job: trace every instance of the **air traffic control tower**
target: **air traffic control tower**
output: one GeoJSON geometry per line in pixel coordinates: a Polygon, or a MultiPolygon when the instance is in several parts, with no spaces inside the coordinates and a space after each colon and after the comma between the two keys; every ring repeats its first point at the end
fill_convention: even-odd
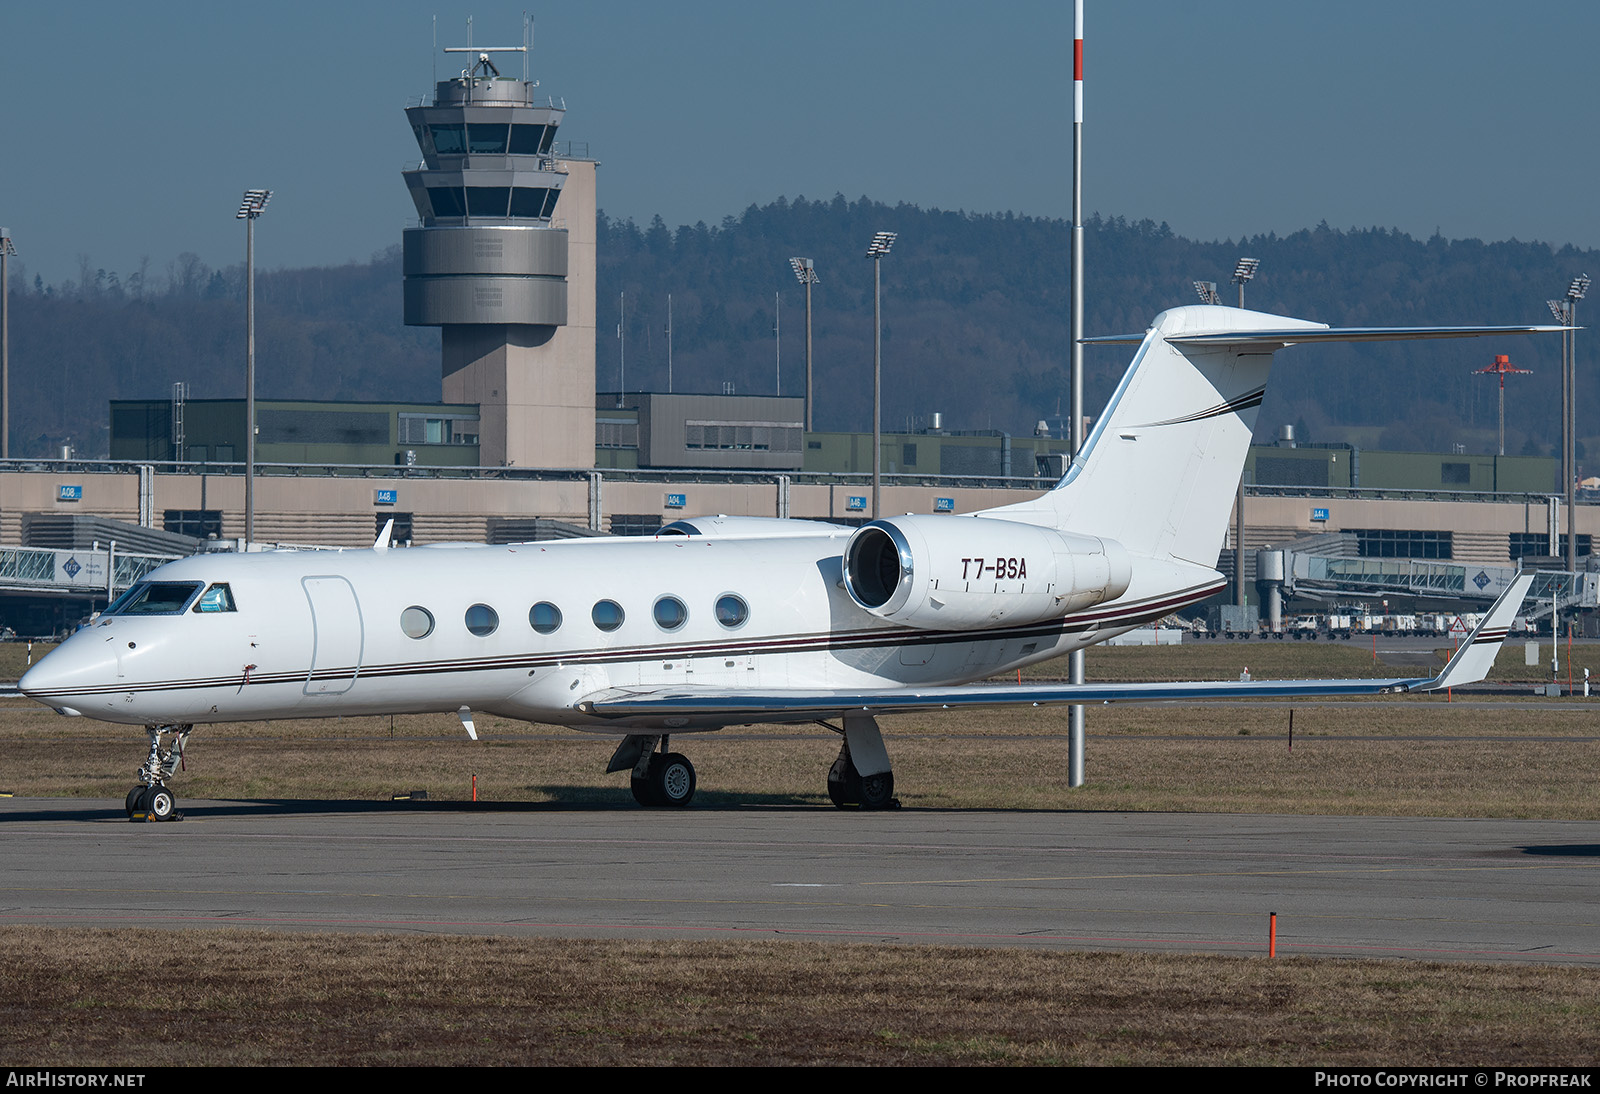
{"type": "Polygon", "coordinates": [[[443,402],[479,404],[480,461],[485,466],[592,467],[594,463],[596,210],[595,161],[560,153],[555,138],[566,106],[536,95],[537,82],[527,79],[527,46],[445,50],[475,54],[475,63],[458,76],[437,83],[434,97],[406,109],[424,161],[403,173],[421,223],[404,231],[404,323],[442,328],[443,402]],[[503,77],[491,59],[494,54],[522,52],[524,77],[503,77]]]}

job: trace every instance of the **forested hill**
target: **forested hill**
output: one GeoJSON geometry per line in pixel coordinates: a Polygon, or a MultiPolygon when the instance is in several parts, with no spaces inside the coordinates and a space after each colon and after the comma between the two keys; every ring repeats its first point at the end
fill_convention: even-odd
{"type": "MultiPolygon", "coordinates": [[[[804,296],[787,263],[791,255],[812,257],[820,279],[813,296],[818,429],[870,429],[873,265],[863,254],[875,231],[899,233],[883,273],[885,426],[900,429],[942,410],[947,428],[1030,432],[1038,419],[1066,409],[1068,232],[1065,222],[1021,216],[940,211],[835,198],[831,201],[779,200],[720,222],[670,229],[658,218],[646,227],[600,215],[598,387],[612,391],[620,379],[619,313],[626,326],[626,387],[664,390],[667,385],[667,297],[672,296],[674,391],[775,391],[774,293],[780,294],[782,391],[801,394],[804,377],[804,296]]],[[[1385,229],[1305,231],[1202,243],[1177,237],[1162,223],[1095,217],[1086,225],[1088,335],[1139,332],[1163,308],[1195,302],[1193,280],[1216,280],[1225,303],[1237,299],[1228,277],[1241,254],[1261,259],[1260,274],[1246,289],[1249,307],[1343,325],[1549,322],[1546,305],[1578,272],[1600,273],[1597,252],[1537,243],[1417,239],[1385,229]]],[[[97,270],[86,257],[74,281],[50,286],[12,265],[13,451],[42,455],[68,436],[85,456],[104,453],[107,399],[168,397],[174,380],[186,380],[194,399],[243,393],[243,268],[214,271],[185,255],[158,275],[97,270]]],[[[1493,450],[1496,383],[1470,373],[1504,352],[1536,374],[1508,379],[1508,452],[1549,452],[1559,432],[1559,337],[1302,348],[1283,354],[1260,419],[1263,437],[1292,422],[1313,440],[1347,440],[1393,448],[1493,450]]],[[[439,396],[437,332],[402,325],[398,247],[359,265],[257,273],[259,394],[276,398],[436,400],[439,396]]],[[[1126,366],[1129,347],[1091,347],[1086,354],[1090,411],[1097,410],[1126,366]]],[[[1580,382],[1579,436],[1600,435],[1600,387],[1580,382]]],[[[1579,336],[1579,376],[1589,376],[1600,334],[1579,336]]]]}

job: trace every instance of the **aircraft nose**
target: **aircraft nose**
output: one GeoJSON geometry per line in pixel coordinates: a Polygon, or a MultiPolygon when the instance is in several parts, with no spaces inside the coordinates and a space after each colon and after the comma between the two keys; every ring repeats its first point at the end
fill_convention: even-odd
{"type": "Polygon", "coordinates": [[[28,670],[19,683],[19,689],[24,695],[59,709],[69,710],[89,697],[84,690],[114,684],[118,677],[116,651],[110,641],[82,634],[70,639],[28,670]]]}

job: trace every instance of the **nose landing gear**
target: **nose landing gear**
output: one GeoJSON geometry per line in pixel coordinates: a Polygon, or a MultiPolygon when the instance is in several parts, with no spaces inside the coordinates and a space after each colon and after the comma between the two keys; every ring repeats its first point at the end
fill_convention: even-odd
{"type": "Polygon", "coordinates": [[[174,775],[182,760],[185,745],[193,726],[185,725],[145,726],[150,742],[150,752],[137,774],[141,782],[130,790],[126,798],[125,808],[130,821],[155,821],[182,820],[182,815],[175,810],[175,797],[165,783],[174,775]],[[175,735],[169,746],[163,747],[163,738],[170,733],[175,735]]]}

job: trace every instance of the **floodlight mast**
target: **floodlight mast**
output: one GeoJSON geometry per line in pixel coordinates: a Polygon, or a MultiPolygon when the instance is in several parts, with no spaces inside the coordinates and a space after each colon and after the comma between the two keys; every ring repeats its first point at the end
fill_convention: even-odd
{"type": "Polygon", "coordinates": [[[1242,256],[1239,260],[1231,279],[1238,287],[1238,307],[1244,309],[1244,294],[1245,284],[1252,279],[1255,275],[1260,263],[1259,259],[1242,256]]]}
{"type": "Polygon", "coordinates": [[[1220,296],[1215,282],[1195,280],[1193,285],[1202,304],[1213,305],[1221,305],[1220,296]]]}
{"type": "Polygon", "coordinates": [[[805,430],[809,433],[814,429],[812,406],[813,402],[812,337],[812,286],[819,281],[814,266],[813,259],[792,256],[789,261],[798,281],[804,286],[806,307],[806,376],[805,399],[805,430]]]}
{"type": "Polygon", "coordinates": [[[1565,419],[1567,424],[1564,451],[1567,528],[1566,560],[1568,572],[1576,572],[1577,545],[1576,532],[1576,458],[1575,454],[1576,416],[1576,330],[1575,315],[1577,302],[1583,299],[1590,284],[1590,277],[1585,272],[1572,280],[1566,294],[1567,325],[1573,327],[1566,335],[1565,387],[1566,391],[1565,419]]]}
{"type": "Polygon", "coordinates": [[[9,394],[9,282],[7,265],[9,257],[17,254],[8,228],[0,227],[0,459],[9,459],[9,421],[11,408],[9,394]]]}
{"type": "Polygon", "coordinates": [[[874,343],[872,513],[873,520],[880,518],[881,478],[881,258],[889,253],[897,237],[897,233],[882,231],[875,234],[866,252],[866,257],[871,258],[874,264],[874,343]]]}
{"type": "MultiPolygon", "coordinates": [[[[1235,506],[1235,557],[1234,561],[1236,604],[1242,609],[1246,606],[1247,596],[1244,574],[1244,534],[1245,470],[1241,467],[1241,475],[1237,491],[1235,506]]],[[[1231,279],[1238,287],[1238,305],[1241,310],[1245,305],[1245,284],[1255,276],[1260,264],[1260,259],[1241,256],[1231,279]]]]}
{"type": "Polygon", "coordinates": [[[246,415],[247,419],[245,499],[246,519],[245,535],[246,549],[254,542],[254,489],[256,434],[255,377],[255,335],[254,290],[255,282],[253,254],[254,221],[260,216],[271,199],[272,191],[264,189],[245,190],[236,218],[245,220],[247,225],[247,308],[246,415]]]}

